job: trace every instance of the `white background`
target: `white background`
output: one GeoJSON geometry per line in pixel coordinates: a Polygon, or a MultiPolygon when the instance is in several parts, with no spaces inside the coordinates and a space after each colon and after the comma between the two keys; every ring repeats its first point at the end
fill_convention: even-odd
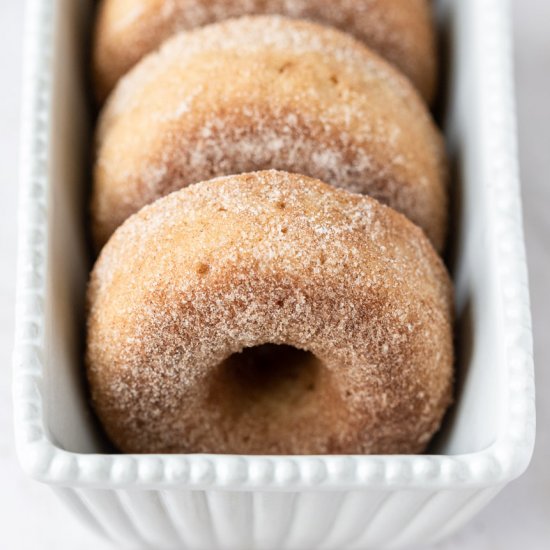
{"type": "MultiPolygon", "coordinates": [[[[545,550],[550,548],[550,327],[550,293],[548,287],[550,276],[550,109],[550,0],[514,0],[514,13],[520,142],[524,202],[533,309],[538,398],[538,426],[535,456],[527,474],[504,490],[467,528],[437,548],[446,550],[545,550]]],[[[101,550],[113,547],[82,527],[47,488],[26,479],[18,468],[13,449],[10,378],[15,278],[17,172],[22,32],[24,2],[19,0],[0,0],[0,359],[0,549],[13,550],[101,550]]]]}

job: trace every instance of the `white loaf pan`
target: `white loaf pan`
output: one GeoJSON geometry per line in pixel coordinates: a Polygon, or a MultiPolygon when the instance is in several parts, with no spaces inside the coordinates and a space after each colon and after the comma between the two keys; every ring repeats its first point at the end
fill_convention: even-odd
{"type": "Polygon", "coordinates": [[[14,363],[14,397],[18,454],[28,475],[50,485],[84,521],[125,548],[254,549],[345,549],[394,548],[436,541],[458,529],[528,466],[534,442],[535,414],[529,300],[519,191],[508,4],[502,0],[443,0],[437,4],[442,35],[449,46],[445,125],[453,166],[455,223],[450,261],[457,287],[458,362],[457,403],[427,456],[256,457],[212,455],[110,455],[88,406],[83,374],[83,300],[89,263],[84,231],[88,180],[91,119],[88,106],[87,51],[92,11],[91,0],[29,0],[24,105],[16,345],[14,363]]]}

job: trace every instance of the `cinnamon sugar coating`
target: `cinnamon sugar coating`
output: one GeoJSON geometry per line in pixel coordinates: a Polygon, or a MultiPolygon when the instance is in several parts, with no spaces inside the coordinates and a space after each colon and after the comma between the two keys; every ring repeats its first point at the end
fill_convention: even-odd
{"type": "Polygon", "coordinates": [[[97,148],[92,203],[94,236],[100,248],[120,223],[143,206],[186,185],[218,176],[268,169],[278,169],[301,173],[349,190],[370,195],[400,211],[423,228],[438,250],[444,246],[447,218],[446,159],[442,137],[420,97],[405,77],[351,36],[312,23],[270,16],[235,19],[188,33],[181,33],[167,42],[160,51],[142,60],[120,83],[102,113],[96,137],[97,148]]]}
{"type": "Polygon", "coordinates": [[[99,8],[94,40],[94,70],[97,94],[101,100],[105,99],[120,78],[147,54],[156,49],[169,37],[182,30],[188,30],[234,17],[246,15],[278,14],[296,18],[307,19],[335,27],[352,34],[401,70],[417,87],[426,100],[431,101],[435,93],[437,67],[435,49],[435,35],[430,3],[425,0],[143,0],[103,0],[99,8]]]}
{"type": "Polygon", "coordinates": [[[271,454],[378,453],[413,453],[422,451],[436,430],[451,399],[453,371],[451,282],[445,267],[422,231],[400,214],[373,199],[337,189],[304,176],[270,171],[221,178],[190,186],[161,199],[127,220],[103,249],[91,275],[88,297],[87,369],[94,406],[110,438],[123,452],[192,452],[271,454]],[[249,369],[255,353],[266,365],[266,371],[249,369]]]}

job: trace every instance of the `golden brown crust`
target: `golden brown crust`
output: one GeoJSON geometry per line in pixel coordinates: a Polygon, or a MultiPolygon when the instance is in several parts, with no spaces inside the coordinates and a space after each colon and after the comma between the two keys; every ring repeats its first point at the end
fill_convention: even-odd
{"type": "Polygon", "coordinates": [[[335,27],[352,34],[396,66],[412,80],[426,100],[432,101],[436,86],[436,62],[434,29],[429,2],[425,0],[256,0],[103,0],[99,8],[95,32],[94,53],[94,70],[98,97],[103,100],[114,87],[117,81],[143,57],[160,46],[169,37],[182,30],[189,30],[233,17],[246,15],[277,14],[307,19],[335,27]]]}
{"type": "Polygon", "coordinates": [[[110,437],[121,450],[129,452],[201,452],[266,454],[383,453],[421,452],[437,428],[451,399],[452,374],[451,283],[445,267],[422,232],[401,215],[370,198],[339,190],[304,176],[272,171],[222,178],[190,186],[155,202],[127,220],[104,248],[92,272],[88,295],[89,305],[87,364],[94,406],[110,437]],[[289,378],[267,383],[261,374],[244,379],[234,375],[224,360],[239,361],[241,349],[266,344],[286,345],[311,352],[316,357],[301,370],[283,366],[289,378]]]}
{"type": "Polygon", "coordinates": [[[211,177],[273,168],[309,175],[355,192],[366,193],[397,209],[423,228],[439,251],[443,246],[447,224],[446,165],[443,140],[418,94],[400,73],[349,35],[311,23],[267,16],[232,20],[171,38],[160,51],[144,59],[120,83],[102,113],[97,134],[97,154],[92,205],[94,232],[98,246],[103,245],[118,225],[144,205],[172,191],[211,177]]]}

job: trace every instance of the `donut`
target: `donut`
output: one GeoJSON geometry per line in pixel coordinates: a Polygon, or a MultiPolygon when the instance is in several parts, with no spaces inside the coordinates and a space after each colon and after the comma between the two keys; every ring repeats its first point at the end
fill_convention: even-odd
{"type": "Polygon", "coordinates": [[[103,249],[91,275],[88,294],[87,369],[93,403],[109,437],[121,451],[133,453],[236,453],[245,454],[420,453],[438,428],[451,399],[452,376],[451,283],[444,265],[422,231],[402,215],[371,198],[335,188],[308,177],[273,170],[219,178],[182,189],[146,207],[125,222],[103,249]]]}
{"type": "Polygon", "coordinates": [[[96,136],[96,152],[91,209],[93,232],[98,249],[104,244],[119,224],[146,204],[187,185],[220,176],[270,169],[301,173],[355,192],[366,193],[402,212],[423,228],[439,251],[443,247],[447,222],[446,162],[443,139],[424,103],[406,78],[362,44],[346,34],[313,23],[274,16],[259,16],[231,20],[175,36],[159,51],[144,59],[120,83],[101,115],[96,136]]]}
{"type": "Polygon", "coordinates": [[[437,76],[435,33],[429,0],[215,0],[104,0],[100,3],[95,29],[93,60],[97,96],[99,100],[104,100],[120,78],[148,53],[155,50],[169,37],[182,30],[189,30],[226,19],[246,15],[276,14],[308,19],[339,28],[352,34],[401,70],[417,87],[425,99],[430,102],[434,98],[437,76]]]}

